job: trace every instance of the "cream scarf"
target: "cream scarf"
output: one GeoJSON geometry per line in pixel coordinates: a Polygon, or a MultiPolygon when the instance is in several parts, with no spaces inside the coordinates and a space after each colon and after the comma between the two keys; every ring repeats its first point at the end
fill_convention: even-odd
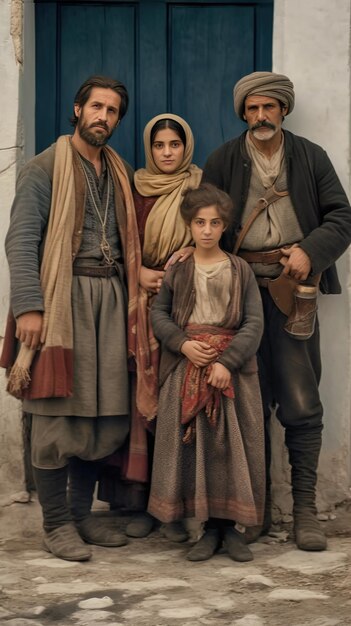
{"type": "MultiPolygon", "coordinates": [[[[66,397],[72,395],[73,369],[73,327],[71,301],[72,271],[72,239],[76,217],[74,156],[69,136],[61,136],[56,142],[51,205],[40,272],[40,278],[44,301],[43,325],[40,351],[32,350],[21,344],[17,358],[10,372],[8,384],[8,391],[17,397],[37,398],[66,397]]],[[[128,341],[129,355],[135,355],[136,347],[137,290],[140,265],[140,247],[132,195],[127,173],[120,157],[110,147],[104,147],[104,153],[114,180],[118,179],[123,193],[125,210],[118,220],[121,235],[128,285],[128,341]]]]}
{"type": "MultiPolygon", "coordinates": [[[[55,152],[51,205],[40,275],[41,285],[44,296],[44,304],[43,325],[41,339],[41,354],[53,347],[60,346],[64,349],[73,350],[73,330],[70,299],[71,295],[72,267],[71,247],[75,216],[75,204],[74,181],[72,151],[68,136],[62,136],[57,140],[55,152]]],[[[30,370],[36,351],[29,348],[22,343],[16,360],[10,372],[7,390],[13,395],[21,398],[23,390],[30,385],[30,370]]]]}

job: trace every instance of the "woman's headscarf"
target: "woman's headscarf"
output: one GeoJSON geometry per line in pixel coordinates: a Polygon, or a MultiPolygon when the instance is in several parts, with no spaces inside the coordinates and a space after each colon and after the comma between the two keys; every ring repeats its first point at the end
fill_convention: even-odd
{"type": "Polygon", "coordinates": [[[188,124],[179,116],[169,113],[165,113],[155,117],[149,121],[144,130],[144,143],[146,166],[135,173],[134,184],[138,192],[143,196],[159,196],[149,215],[146,222],[144,238],[143,263],[149,267],[161,267],[173,252],[190,243],[191,236],[179,214],[179,208],[182,198],[182,192],[189,187],[197,187],[200,183],[202,172],[197,166],[191,163],[194,149],[194,140],[192,132],[188,124]],[[166,119],[174,120],[182,126],[186,138],[186,142],[183,159],[179,167],[174,173],[164,174],[156,165],[152,156],[151,143],[151,130],[157,122],[166,119]]]}

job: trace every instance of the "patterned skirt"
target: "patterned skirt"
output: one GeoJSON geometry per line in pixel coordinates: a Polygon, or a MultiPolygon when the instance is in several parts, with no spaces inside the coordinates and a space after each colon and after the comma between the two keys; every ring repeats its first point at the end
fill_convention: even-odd
{"type": "Polygon", "coordinates": [[[188,517],[193,517],[202,522],[211,517],[233,520],[245,526],[252,526],[262,523],[264,510],[265,478],[263,415],[257,372],[236,372],[233,377],[235,400],[221,396],[220,412],[215,426],[210,425],[203,410],[196,417],[196,438],[191,444],[183,443],[184,428],[181,424],[181,401],[180,394],[186,363],[184,359],[168,377],[160,392],[151,488],[148,512],[165,523],[188,517]]]}

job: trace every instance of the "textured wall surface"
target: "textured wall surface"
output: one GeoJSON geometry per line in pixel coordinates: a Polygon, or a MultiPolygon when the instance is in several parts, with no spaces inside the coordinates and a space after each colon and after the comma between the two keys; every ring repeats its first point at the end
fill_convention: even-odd
{"type": "MultiPolygon", "coordinates": [[[[1,0],[0,5],[0,99],[1,103],[0,138],[0,196],[1,200],[0,221],[0,348],[9,304],[9,285],[7,263],[4,251],[4,239],[8,226],[10,209],[15,189],[15,183],[18,170],[23,161],[24,139],[24,126],[21,111],[21,93],[24,73],[23,62],[23,13],[25,6],[22,0],[1,0]]],[[[21,415],[21,405],[5,392],[5,379],[3,370],[0,370],[0,496],[17,492],[24,488],[24,472],[21,415]]],[[[34,127],[34,118],[30,123],[34,127]]]]}
{"type": "MultiPolygon", "coordinates": [[[[350,16],[351,7],[349,0],[338,0],[337,12],[334,5],[327,0],[293,0],[275,0],[273,55],[273,67],[275,71],[287,74],[294,84],[296,95],[295,109],[285,122],[287,128],[323,146],[328,153],[346,191],[350,197],[350,16]]],[[[349,497],[350,493],[350,328],[350,253],[348,250],[338,262],[338,268],[343,290],[342,296],[320,296],[319,301],[323,370],[321,386],[321,394],[325,412],[322,454],[320,460],[319,495],[320,508],[325,508],[329,505],[349,497]]],[[[285,468],[279,463],[276,472],[276,480],[281,483],[285,468]]],[[[289,498],[281,499],[284,490],[280,489],[279,502],[282,507],[288,507],[289,498]]],[[[279,450],[275,456],[279,459],[279,450]]]]}

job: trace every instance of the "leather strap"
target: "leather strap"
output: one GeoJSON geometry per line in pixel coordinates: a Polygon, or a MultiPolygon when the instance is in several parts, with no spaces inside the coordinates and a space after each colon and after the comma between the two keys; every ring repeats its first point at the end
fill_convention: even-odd
{"type": "Polygon", "coordinates": [[[265,209],[273,202],[285,196],[289,195],[289,191],[277,192],[273,184],[267,191],[263,197],[259,198],[256,205],[243,226],[242,227],[236,241],[234,248],[233,253],[236,254],[240,248],[241,244],[250,228],[253,223],[260,213],[265,209]]]}
{"type": "Polygon", "coordinates": [[[278,263],[283,256],[281,249],[275,249],[268,251],[252,251],[240,250],[238,253],[239,256],[249,263],[260,263],[268,265],[278,263]]]}

